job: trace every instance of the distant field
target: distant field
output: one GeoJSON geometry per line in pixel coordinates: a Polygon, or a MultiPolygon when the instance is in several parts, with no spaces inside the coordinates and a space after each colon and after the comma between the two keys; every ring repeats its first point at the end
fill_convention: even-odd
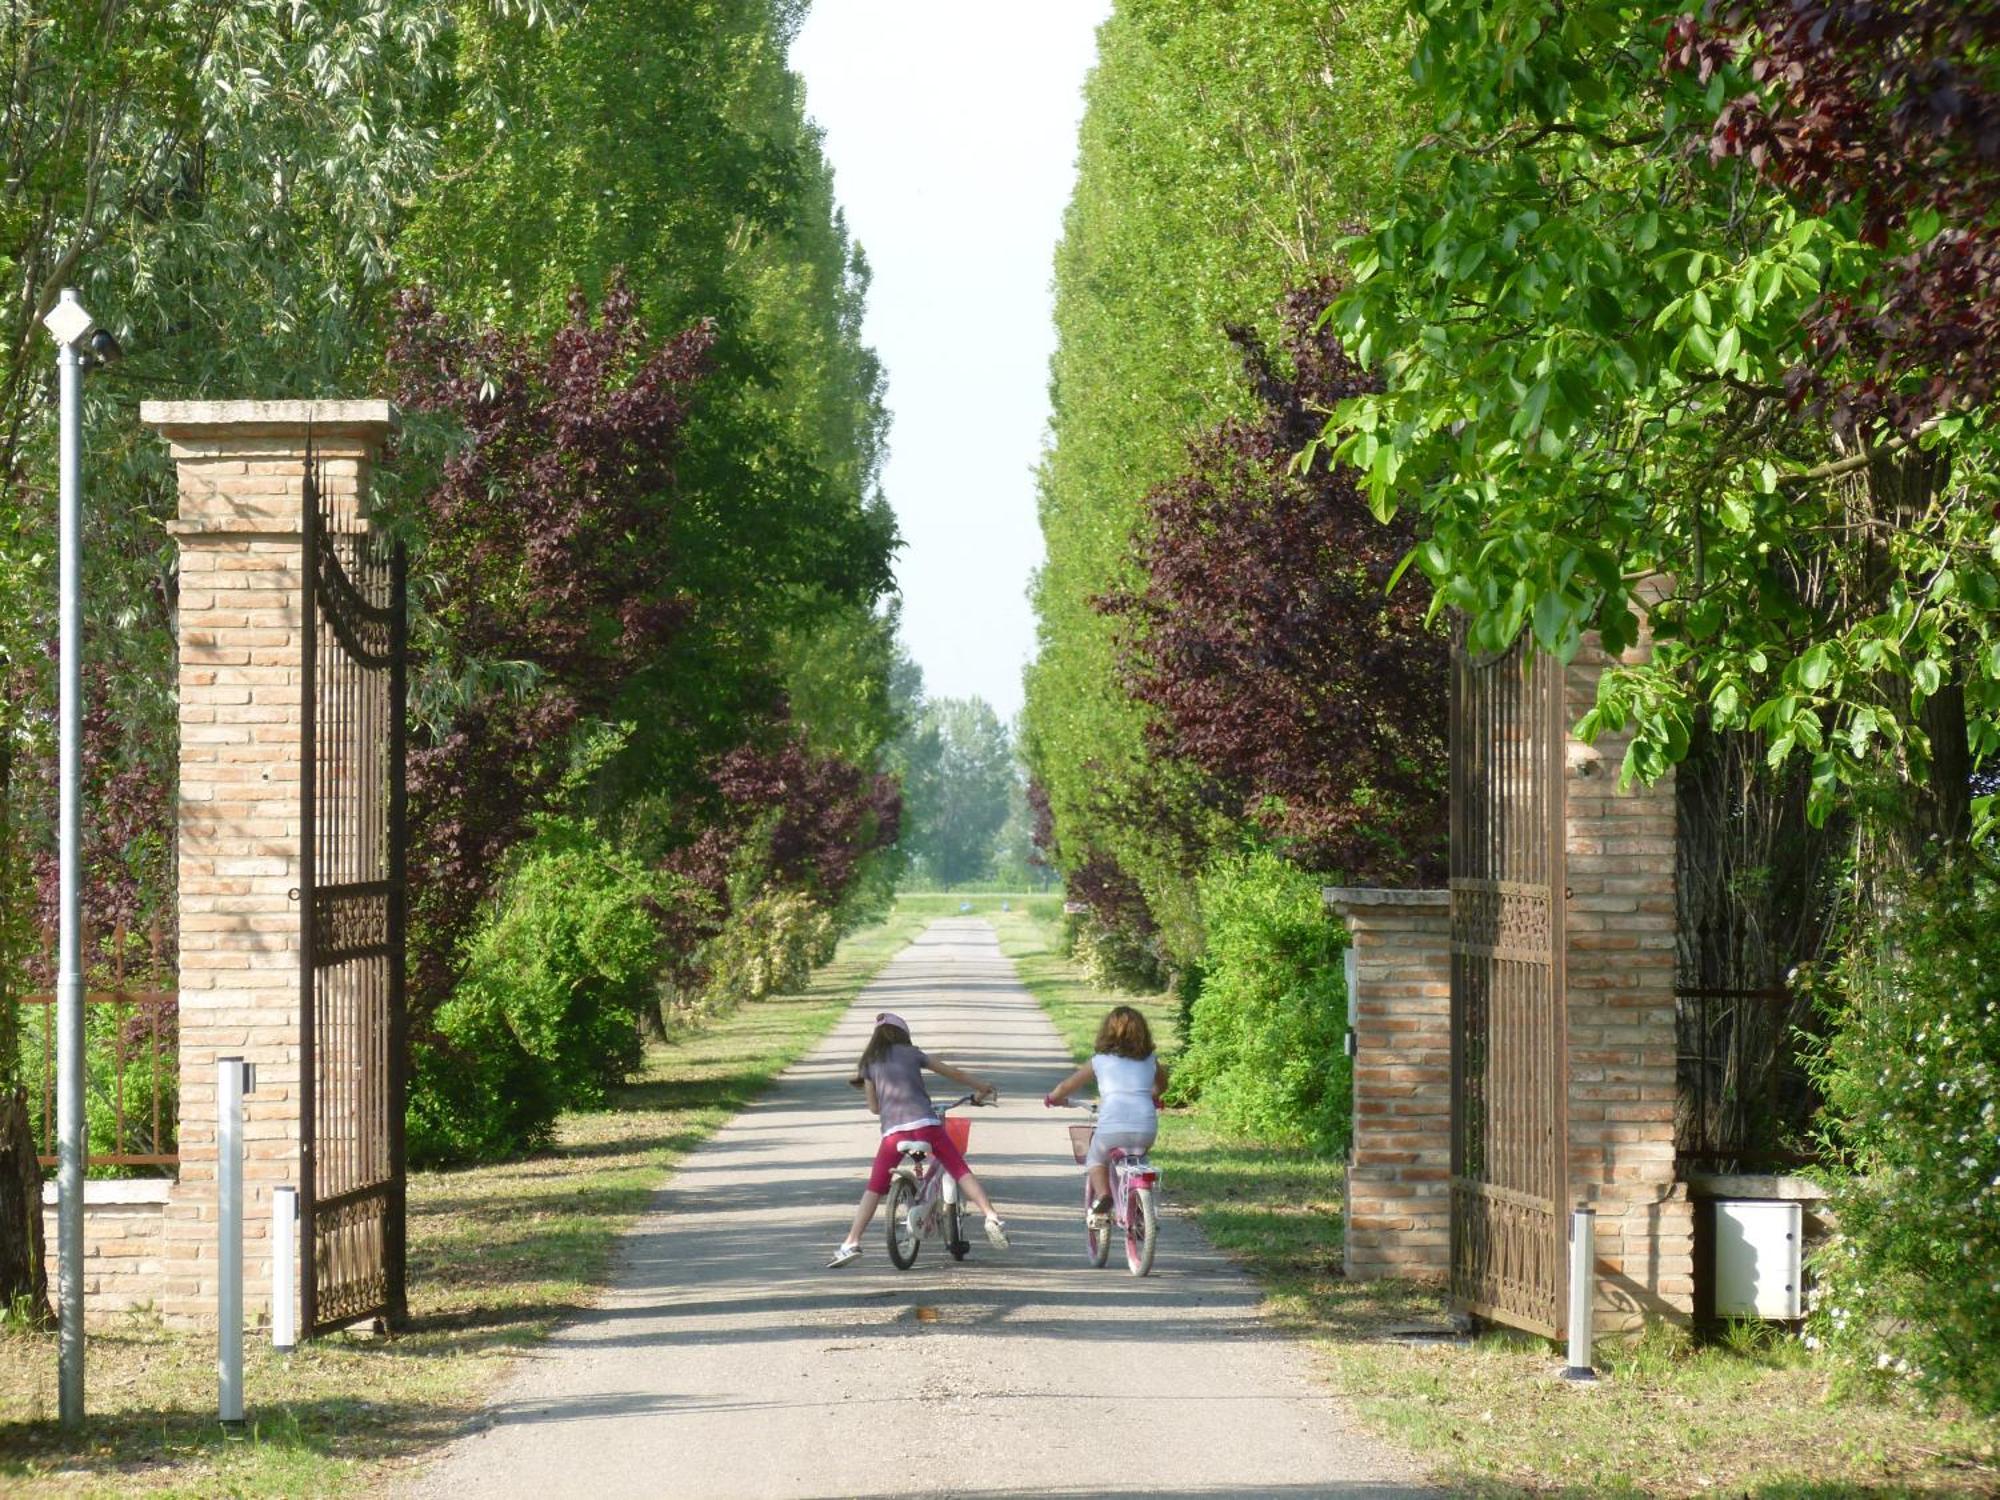
{"type": "Polygon", "coordinates": [[[1008,913],[1025,913],[1039,922],[1054,922],[1061,918],[1064,898],[1060,892],[1038,893],[1014,891],[961,891],[944,892],[924,891],[899,891],[895,899],[895,911],[930,918],[963,915],[996,916],[1008,913]]]}

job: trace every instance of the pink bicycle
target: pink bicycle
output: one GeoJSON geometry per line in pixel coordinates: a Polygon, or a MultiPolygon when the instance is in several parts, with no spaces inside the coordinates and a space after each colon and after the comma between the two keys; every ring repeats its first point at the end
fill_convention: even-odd
{"type": "MultiPolygon", "coordinates": [[[[1128,1152],[1114,1146],[1108,1153],[1112,1193],[1112,1215],[1108,1221],[1092,1215],[1090,1190],[1087,1177],[1083,1189],[1087,1249],[1092,1266],[1101,1268],[1107,1263],[1114,1229],[1123,1232],[1128,1268],[1133,1276],[1148,1276],[1153,1266],[1157,1245],[1158,1198],[1161,1174],[1143,1152],[1128,1152]]],[[[1086,1161],[1095,1127],[1095,1123],[1068,1126],[1074,1159],[1081,1165],[1086,1161]]],[[[1098,1105],[1085,1101],[1065,1101],[1088,1112],[1095,1120],[1098,1105]]]]}

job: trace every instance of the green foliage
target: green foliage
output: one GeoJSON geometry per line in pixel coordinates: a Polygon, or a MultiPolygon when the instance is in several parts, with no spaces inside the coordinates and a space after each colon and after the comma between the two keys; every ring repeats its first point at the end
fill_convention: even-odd
{"type": "Polygon", "coordinates": [[[815,967],[829,961],[839,934],[834,918],[801,892],[768,891],[734,910],[728,923],[707,949],[708,978],[694,1005],[682,1007],[683,1018],[697,1019],[724,1014],[775,993],[793,993],[805,988],[815,967]]]}
{"type": "Polygon", "coordinates": [[[1815,1078],[1827,1101],[1831,1141],[1843,1165],[1832,1200],[1841,1235],[1820,1257],[1815,1331],[1872,1375],[1905,1374],[1931,1388],[1955,1394],[1984,1414],[2000,1413],[2000,1120],[2000,884],[1990,869],[1959,868],[1900,893],[1880,930],[1855,943],[1834,973],[1828,1006],[1835,1029],[1816,1060],[1815,1078]]]}
{"type": "Polygon", "coordinates": [[[1046,889],[1053,880],[1053,873],[1034,841],[1036,815],[1028,794],[1028,787],[1017,774],[1009,791],[1006,817],[995,836],[993,869],[989,879],[996,889],[1015,890],[1046,889]]]}
{"type": "MultiPolygon", "coordinates": [[[[106,755],[108,777],[165,808],[171,787],[173,549],[160,528],[174,501],[165,446],[136,422],[141,397],[316,396],[364,379],[376,342],[372,324],[406,199],[436,163],[426,109],[450,71],[456,0],[362,0],[304,7],[285,0],[171,0],[143,5],[37,0],[10,6],[0,51],[14,84],[0,129],[11,184],[0,204],[0,466],[9,476],[0,512],[0,799],[0,988],[21,988],[36,921],[24,909],[24,867],[47,846],[53,794],[47,769],[53,720],[55,408],[47,393],[53,350],[38,321],[68,284],[124,346],[125,358],[85,380],[88,499],[84,564],[86,668],[108,729],[85,752],[106,755]]],[[[136,873],[103,868],[127,855],[124,838],[92,859],[87,906],[105,883],[127,885],[119,896],[172,919],[169,858],[136,873]]],[[[94,786],[87,828],[121,821],[122,807],[108,815],[94,786]]],[[[155,850],[167,848],[171,816],[161,812],[150,831],[155,850]]],[[[536,1],[494,0],[495,11],[539,11],[536,1]]],[[[0,1020],[0,1074],[10,1065],[0,1020]]]]}
{"type": "Polygon", "coordinates": [[[1201,894],[1209,932],[1204,975],[1173,1085],[1182,1098],[1199,1098],[1209,1118],[1225,1131],[1331,1152],[1343,1149],[1351,1134],[1352,1075],[1343,1044],[1347,1016],[1343,956],[1348,942],[1343,927],[1326,916],[1318,879],[1264,851],[1219,859],[1203,876],[1201,894]]]}
{"type": "Polygon", "coordinates": [[[1085,916],[1071,918],[1066,933],[1066,955],[1075,960],[1087,981],[1094,986],[1136,994],[1157,993],[1166,977],[1158,953],[1152,944],[1130,930],[1085,916]]]}
{"type": "Polygon", "coordinates": [[[1982,411],[1952,412],[1917,438],[1868,426],[1838,434],[1789,385],[1805,366],[1836,382],[1876,377],[1811,338],[1814,316],[1864,297],[1890,250],[1865,244],[1854,204],[1815,213],[1738,161],[1714,159],[1707,147],[1720,108],[1755,88],[1740,61],[1708,74],[1676,64],[1670,11],[1622,0],[1553,7],[1540,0],[1425,3],[1416,72],[1433,131],[1402,162],[1395,205],[1353,249],[1357,281],[1331,312],[1358,359],[1382,373],[1382,390],[1344,402],[1326,427],[1331,450],[1366,473],[1377,511],[1418,510],[1426,536],[1413,555],[1443,606],[1464,614],[1475,650],[1496,650],[1524,631],[1567,660],[1593,628],[1615,654],[1634,641],[1643,592],[1665,591],[1650,613],[1659,644],[1651,663],[1608,674],[1585,733],[1635,727],[1626,773],[1652,779],[1685,753],[1694,721],[1764,734],[1774,765],[1795,754],[1808,763],[1817,818],[1849,790],[1924,779],[1935,752],[1924,706],[1962,685],[1974,757],[2000,746],[2000,533],[1989,422],[1982,411]]]}
{"type": "Polygon", "coordinates": [[[639,1019],[654,1002],[663,955],[659,908],[667,902],[691,899],[684,889],[640,867],[588,824],[552,817],[520,851],[492,920],[470,941],[463,981],[435,1018],[435,1034],[417,1048],[409,1132],[410,1153],[418,1161],[487,1158],[545,1143],[560,1109],[601,1105],[607,1089],[637,1068],[640,1055],[639,1019]]]}
{"type": "MultiPolygon", "coordinates": [[[[773,752],[782,741],[872,772],[898,725],[888,688],[896,614],[889,600],[895,524],[876,491],[883,425],[881,369],[859,336],[868,273],[834,206],[831,175],[783,53],[797,15],[791,1],[614,0],[537,17],[462,7],[456,85],[441,107],[437,189],[416,199],[398,247],[405,269],[455,319],[543,339],[563,324],[572,287],[599,298],[615,277],[662,336],[704,322],[715,342],[673,461],[670,513],[652,565],[671,625],[622,685],[610,712],[633,727],[624,752],[567,807],[590,812],[620,846],[687,872],[719,895],[738,830],[713,780],[718,762],[746,747],[773,752]]],[[[815,889],[848,926],[884,901],[894,863],[870,852],[836,889],[815,889]]],[[[669,926],[678,985],[714,943],[730,965],[750,961],[716,933],[715,921],[669,926]]],[[[470,664],[498,679],[511,667],[504,661],[470,664]]],[[[764,888],[760,878],[735,882],[746,901],[764,888]]],[[[447,701],[456,682],[418,684],[447,701]]]]}
{"type": "MultiPolygon", "coordinates": [[[[140,1155],[171,1154],[176,1150],[179,1078],[175,1018],[171,1004],[155,1012],[147,1006],[86,1005],[84,1013],[84,1100],[86,1153],[93,1155],[127,1154],[140,1155]]],[[[30,1125],[37,1141],[54,1139],[53,1122],[43,1111],[54,1104],[56,1047],[53,1005],[21,1008],[19,1082],[24,1091],[30,1125]]],[[[161,1175],[170,1169],[108,1165],[90,1168],[89,1176],[111,1178],[161,1175]]]]}
{"type": "Polygon", "coordinates": [[[1143,715],[1125,692],[1112,645],[1112,626],[1091,601],[1135,582],[1130,545],[1146,493],[1182,466],[1186,441],[1207,424],[1254,409],[1227,326],[1275,332],[1272,311],[1284,291],[1327,269],[1345,226],[1373,211],[1406,131],[1406,24],[1400,0],[1363,0],[1336,8],[1302,0],[1216,6],[1208,0],[1120,0],[1102,29],[1078,147],[1078,177],[1055,267],[1057,347],[1052,366],[1052,444],[1040,474],[1040,510],[1048,560],[1033,589],[1041,636],[1023,720],[1023,756],[1050,799],[1058,867],[1066,874],[1106,860],[1136,881],[1165,952],[1182,965],[1199,955],[1203,930],[1193,882],[1210,849],[1231,839],[1230,823],[1205,804],[1199,777],[1150,753],[1143,715]]]}
{"type": "MultiPolygon", "coordinates": [[[[171,913],[174,551],[161,526],[175,503],[165,446],[135,421],[139,397],[339,396],[381,391],[392,290],[423,283],[468,330],[546,338],[563,324],[572,287],[599,303],[620,268],[662,337],[713,319],[717,362],[675,470],[677,531],[658,551],[699,616],[607,712],[631,727],[621,755],[560,795],[513,811],[592,815],[607,842],[652,863],[710,833],[719,814],[702,778],[715,757],[789,724],[817,751],[867,771],[896,727],[887,692],[893,523],[879,496],[882,371],[859,335],[868,273],[835,208],[831,176],[784,55],[800,9],[792,0],[551,5],[539,0],[241,0],[106,6],[50,0],[13,7],[0,47],[16,85],[0,132],[13,186],[0,204],[0,466],[17,479],[0,496],[0,995],[21,990],[34,937],[34,854],[49,842],[54,452],[48,342],[35,320],[72,283],[127,354],[88,378],[87,644],[106,775],[155,816],[108,819],[95,795],[86,826],[118,830],[93,857],[93,884],[116,879],[126,920],[171,913]]],[[[417,637],[429,650],[412,683],[425,729],[481,733],[466,706],[535,684],[532,662],[472,659],[420,612],[439,575],[409,498],[455,450],[450,424],[418,417],[377,481],[391,523],[411,533],[417,637]]],[[[533,1132],[540,1062],[505,1076],[504,1058],[534,1059],[489,997],[471,996],[457,1025],[495,1055],[431,1035],[416,1071],[413,1130],[449,1144],[456,1121],[480,1116],[481,1151],[533,1132]]],[[[503,839],[459,873],[483,895],[499,880],[503,839]]],[[[869,863],[845,920],[883,901],[890,873],[869,863]]],[[[12,1070],[12,1007],[0,1014],[0,1078],[12,1070]]],[[[555,766],[567,752],[554,734],[533,748],[555,766]]],[[[493,964],[480,936],[459,951],[493,964]]]]}
{"type": "Polygon", "coordinates": [[[903,761],[914,774],[905,784],[903,847],[919,877],[947,888],[986,878],[994,869],[1000,835],[1020,786],[1010,733],[984,698],[963,698],[939,698],[925,702],[902,747],[903,761]]]}

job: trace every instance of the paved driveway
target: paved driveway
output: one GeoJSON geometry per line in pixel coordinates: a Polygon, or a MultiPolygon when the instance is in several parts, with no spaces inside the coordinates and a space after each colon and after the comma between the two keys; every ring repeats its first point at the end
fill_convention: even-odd
{"type": "Polygon", "coordinates": [[[725,1497],[729,1500],[866,1496],[1385,1496],[1418,1493],[1410,1463],[1359,1432],[1340,1404],[1312,1380],[1303,1350],[1255,1317],[1256,1289],[1182,1219],[1165,1221],[1153,1278],[1090,1269],[1081,1257],[1080,1188],[1062,1126],[1081,1116],[1046,1112],[1039,1099],[1071,1066],[1053,1027],[1022,988],[984,921],[938,921],[888,967],[820,1049],[686,1160],[626,1242],[616,1283],[603,1302],[522,1361],[480,1430],[451,1446],[414,1490],[435,1497],[725,1497]],[[820,1269],[853,1211],[875,1127],[844,1080],[882,1007],[904,1014],[919,1044],[997,1080],[1004,1102],[975,1114],[969,1156],[1010,1222],[1013,1250],[995,1253],[975,1231],[969,1259],[955,1265],[930,1241],[911,1272],[896,1273],[884,1252],[879,1215],[859,1262],[837,1273],[820,1269]]]}

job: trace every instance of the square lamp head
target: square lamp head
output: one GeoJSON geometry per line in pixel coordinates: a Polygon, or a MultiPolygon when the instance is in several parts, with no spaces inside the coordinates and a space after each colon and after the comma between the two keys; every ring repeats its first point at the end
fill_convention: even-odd
{"type": "Polygon", "coordinates": [[[59,344],[80,348],[96,327],[94,320],[77,298],[73,289],[63,289],[56,305],[44,319],[44,324],[59,344]]]}

